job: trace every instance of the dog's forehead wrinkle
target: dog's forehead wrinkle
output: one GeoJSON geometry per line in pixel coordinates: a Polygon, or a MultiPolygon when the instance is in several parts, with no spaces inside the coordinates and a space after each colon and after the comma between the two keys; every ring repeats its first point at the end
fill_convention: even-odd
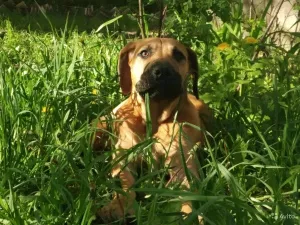
{"type": "Polygon", "coordinates": [[[139,52],[143,50],[150,50],[154,47],[153,46],[152,47],[150,43],[148,44],[144,45],[146,44],[140,46],[140,49],[139,47],[137,51],[139,52]]]}
{"type": "Polygon", "coordinates": [[[173,39],[169,38],[149,38],[138,42],[133,55],[137,55],[138,54],[143,50],[147,50],[151,51],[151,54],[158,56],[156,57],[161,57],[172,56],[173,52],[175,49],[177,50],[186,56],[187,54],[185,46],[183,45],[179,42],[173,39]]]}
{"type": "Polygon", "coordinates": [[[171,42],[165,41],[166,42],[162,42],[162,48],[161,48],[164,54],[170,56],[171,56],[175,53],[173,52],[178,52],[183,54],[185,57],[186,55],[185,47],[179,43],[178,43],[175,41],[171,42]]]}

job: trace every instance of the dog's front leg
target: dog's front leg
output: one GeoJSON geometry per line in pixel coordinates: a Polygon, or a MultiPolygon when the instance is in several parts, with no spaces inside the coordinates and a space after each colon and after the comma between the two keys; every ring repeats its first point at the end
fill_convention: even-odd
{"type": "MultiPolygon", "coordinates": [[[[170,168],[170,182],[174,183],[180,183],[184,190],[190,189],[190,186],[188,176],[198,179],[199,175],[197,164],[195,160],[196,155],[193,149],[197,143],[201,142],[203,135],[200,131],[188,126],[180,126],[180,124],[167,123],[160,126],[155,136],[159,141],[154,145],[154,151],[156,154],[163,155],[166,160],[165,161],[166,166],[170,168]]],[[[192,206],[191,202],[182,202],[181,212],[187,215],[192,212],[192,206]]],[[[199,216],[199,222],[203,219],[199,216]]]]}
{"type": "Polygon", "coordinates": [[[132,173],[125,168],[125,169],[121,171],[118,175],[120,179],[122,189],[123,189],[124,193],[120,194],[116,193],[114,197],[111,202],[107,205],[101,208],[97,213],[100,218],[105,222],[110,222],[118,219],[122,219],[125,220],[125,216],[128,215],[134,215],[133,204],[136,196],[135,192],[130,190],[130,189],[133,185],[135,181],[133,176],[132,173]]]}
{"type": "Polygon", "coordinates": [[[97,214],[100,218],[106,222],[110,222],[117,219],[121,219],[125,220],[125,216],[134,214],[133,204],[135,200],[136,194],[135,192],[131,190],[135,182],[135,179],[132,173],[135,171],[135,161],[127,161],[129,160],[127,155],[129,150],[138,143],[139,143],[143,128],[141,125],[136,127],[135,133],[132,131],[131,127],[134,121],[128,120],[125,122],[123,122],[117,126],[119,136],[115,148],[118,149],[113,155],[113,161],[114,165],[112,169],[112,177],[119,177],[123,193],[116,193],[113,199],[110,203],[99,210],[97,214]]]}
{"type": "MultiPolygon", "coordinates": [[[[179,152],[167,158],[166,163],[167,165],[170,169],[170,182],[172,182],[179,183],[183,189],[188,190],[190,189],[190,181],[194,180],[195,179],[199,179],[199,174],[197,165],[195,160],[195,152],[192,151],[192,148],[185,148],[187,143],[182,143],[182,149],[179,149],[179,152]],[[190,179],[187,179],[189,175],[190,179]]],[[[192,213],[192,204],[190,201],[186,201],[182,203],[181,207],[181,211],[184,215],[185,219],[188,214],[192,213]]],[[[198,218],[199,224],[203,224],[203,220],[202,216],[198,215],[198,218]]]]}
{"type": "Polygon", "coordinates": [[[115,193],[113,198],[110,203],[101,208],[97,213],[97,216],[101,218],[101,220],[108,223],[120,219],[125,221],[125,215],[134,215],[133,205],[136,195],[134,191],[130,190],[133,185],[134,185],[135,181],[134,177],[132,173],[134,169],[133,162],[126,162],[126,156],[123,154],[126,154],[127,150],[121,149],[116,152],[113,156],[113,161],[120,161],[113,166],[112,173],[112,177],[119,177],[122,190],[122,193],[115,193]],[[119,160],[124,157],[124,160],[119,160]]]}

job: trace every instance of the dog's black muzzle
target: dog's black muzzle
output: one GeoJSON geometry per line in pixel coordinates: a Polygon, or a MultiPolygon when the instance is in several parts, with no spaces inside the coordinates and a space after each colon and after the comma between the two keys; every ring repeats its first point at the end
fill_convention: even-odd
{"type": "Polygon", "coordinates": [[[182,79],[179,73],[175,71],[173,67],[168,62],[162,61],[157,61],[146,66],[144,73],[141,76],[140,80],[136,84],[136,89],[139,94],[143,97],[148,93],[150,98],[157,100],[170,100],[175,98],[179,96],[183,92],[182,85],[182,79]]]}

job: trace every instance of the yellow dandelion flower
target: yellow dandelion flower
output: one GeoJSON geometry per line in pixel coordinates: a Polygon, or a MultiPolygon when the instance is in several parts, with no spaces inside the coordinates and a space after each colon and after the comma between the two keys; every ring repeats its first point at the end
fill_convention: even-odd
{"type": "Polygon", "coordinates": [[[46,113],[47,111],[47,107],[43,106],[45,107],[42,107],[42,111],[41,109],[42,113],[46,113]]]}
{"type": "Polygon", "coordinates": [[[258,40],[256,38],[250,36],[248,37],[247,37],[243,40],[248,44],[254,44],[258,43],[258,40]]]}
{"type": "Polygon", "coordinates": [[[217,47],[218,50],[225,50],[231,47],[230,46],[228,43],[224,42],[222,43],[220,43],[217,47]]]}
{"type": "Polygon", "coordinates": [[[93,89],[92,92],[93,95],[97,95],[98,91],[97,89],[93,89]]]}

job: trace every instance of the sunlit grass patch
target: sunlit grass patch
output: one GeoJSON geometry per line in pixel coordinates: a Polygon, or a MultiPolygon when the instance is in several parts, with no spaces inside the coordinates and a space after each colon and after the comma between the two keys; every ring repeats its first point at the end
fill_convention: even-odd
{"type": "MultiPolygon", "coordinates": [[[[6,33],[0,43],[0,223],[23,224],[91,224],[95,217],[95,210],[109,202],[114,190],[120,192],[118,180],[110,177],[112,146],[111,151],[94,154],[89,146],[93,130],[90,125],[90,121],[100,115],[106,114],[124,98],[119,91],[117,68],[117,59],[120,50],[126,41],[123,36],[114,35],[110,36],[71,30],[66,26],[65,31],[42,33],[18,31],[7,21],[4,28],[6,33]]],[[[219,34],[222,40],[214,40],[210,43],[193,42],[187,43],[199,54],[200,74],[199,86],[202,98],[213,108],[216,117],[215,130],[207,136],[210,141],[200,153],[201,179],[195,182],[196,190],[183,191],[175,185],[164,187],[166,168],[142,170],[134,188],[139,195],[135,204],[138,224],[179,224],[180,218],[179,210],[181,200],[193,200],[195,212],[184,224],[193,224],[193,219],[198,215],[203,215],[208,224],[296,224],[299,220],[299,183],[300,163],[299,140],[300,136],[299,121],[300,115],[299,94],[299,56],[291,51],[285,54],[278,48],[271,48],[266,56],[257,59],[253,57],[258,39],[254,38],[243,39],[236,35],[235,39],[225,31],[219,34]]],[[[129,151],[128,157],[135,157],[137,153],[149,151],[153,140],[149,139],[129,151]]],[[[152,165],[151,155],[148,154],[147,163],[152,165]]],[[[112,139],[116,137],[109,133],[112,139]]]]}

